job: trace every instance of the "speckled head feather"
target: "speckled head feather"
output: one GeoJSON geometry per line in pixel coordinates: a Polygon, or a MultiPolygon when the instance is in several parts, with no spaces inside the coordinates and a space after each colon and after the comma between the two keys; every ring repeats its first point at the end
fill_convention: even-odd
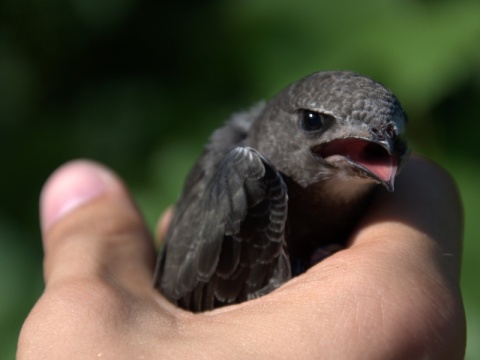
{"type": "Polygon", "coordinates": [[[305,186],[331,177],[337,172],[325,162],[320,169],[317,162],[312,162],[311,155],[313,149],[337,139],[355,138],[369,140],[381,139],[384,135],[391,140],[389,152],[397,152],[399,168],[401,167],[407,154],[404,134],[407,117],[399,101],[392,92],[379,83],[364,76],[352,72],[340,71],[315,73],[288,86],[268,102],[263,112],[254,122],[248,136],[247,143],[251,146],[257,148],[265,155],[283,172],[305,186]],[[328,119],[319,131],[302,131],[301,126],[302,117],[306,110],[328,116],[328,119]],[[300,162],[306,164],[305,168],[312,171],[298,173],[296,164],[300,162]]]}

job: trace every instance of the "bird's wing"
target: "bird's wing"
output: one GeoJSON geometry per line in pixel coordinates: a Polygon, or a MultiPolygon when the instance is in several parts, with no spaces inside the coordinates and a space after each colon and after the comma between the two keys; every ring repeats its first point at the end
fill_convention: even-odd
{"type": "Polygon", "coordinates": [[[268,161],[255,149],[244,147],[236,147],[223,158],[213,174],[205,181],[192,185],[176,209],[176,213],[169,231],[159,266],[156,284],[166,296],[183,307],[195,311],[203,311],[226,304],[236,303],[259,296],[274,289],[290,278],[290,265],[286,254],[285,235],[285,224],[287,213],[287,188],[281,176],[268,161]]]}

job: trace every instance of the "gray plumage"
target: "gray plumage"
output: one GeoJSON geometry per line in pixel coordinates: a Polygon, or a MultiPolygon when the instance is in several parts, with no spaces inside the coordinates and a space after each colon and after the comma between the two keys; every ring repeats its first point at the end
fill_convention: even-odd
{"type": "Polygon", "coordinates": [[[293,83],[268,102],[260,104],[247,112],[234,115],[224,126],[214,132],[209,143],[188,177],[182,194],[178,202],[157,264],[155,284],[166,297],[180,306],[193,311],[206,311],[223,305],[241,302],[266,294],[317,262],[334,247],[344,245],[356,221],[365,209],[375,184],[382,184],[393,192],[394,178],[409,156],[404,136],[406,116],[397,98],[379,83],[360,75],[349,72],[320,72],[293,83]]]}

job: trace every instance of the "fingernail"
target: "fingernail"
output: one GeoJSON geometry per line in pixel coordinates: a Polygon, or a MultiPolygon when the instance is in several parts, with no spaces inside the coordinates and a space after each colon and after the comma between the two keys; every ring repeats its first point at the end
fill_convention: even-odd
{"type": "Polygon", "coordinates": [[[83,160],[79,160],[65,164],[53,173],[47,181],[42,190],[40,202],[40,217],[42,230],[44,231],[73,210],[99,196],[105,191],[112,176],[110,172],[101,166],[92,162],[83,160]]]}

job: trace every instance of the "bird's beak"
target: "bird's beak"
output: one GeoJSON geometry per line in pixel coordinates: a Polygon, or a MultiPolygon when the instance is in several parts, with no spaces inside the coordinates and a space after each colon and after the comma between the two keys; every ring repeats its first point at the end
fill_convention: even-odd
{"type": "Polygon", "coordinates": [[[389,138],[381,140],[363,139],[368,142],[363,152],[359,158],[357,158],[357,166],[359,166],[365,170],[375,179],[381,183],[388,191],[393,192],[395,179],[399,169],[398,159],[395,154],[393,141],[389,138]]]}
{"type": "Polygon", "coordinates": [[[325,144],[320,145],[314,148],[313,152],[323,158],[327,163],[334,164],[340,161],[344,162],[347,161],[353,169],[361,176],[366,176],[371,178],[382,185],[391,192],[394,190],[394,185],[395,177],[399,170],[399,163],[401,163],[402,157],[398,155],[398,151],[395,140],[390,137],[386,137],[372,136],[371,138],[361,137],[351,137],[333,140],[325,144]]]}

